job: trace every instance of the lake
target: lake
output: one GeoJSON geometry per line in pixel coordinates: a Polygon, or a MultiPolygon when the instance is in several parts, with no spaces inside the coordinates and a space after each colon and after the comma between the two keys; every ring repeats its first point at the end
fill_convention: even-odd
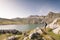
{"type": "Polygon", "coordinates": [[[33,29],[37,27],[43,27],[45,25],[41,24],[29,24],[25,25],[0,25],[0,30],[10,30],[15,29],[21,31],[25,31],[33,29]]]}

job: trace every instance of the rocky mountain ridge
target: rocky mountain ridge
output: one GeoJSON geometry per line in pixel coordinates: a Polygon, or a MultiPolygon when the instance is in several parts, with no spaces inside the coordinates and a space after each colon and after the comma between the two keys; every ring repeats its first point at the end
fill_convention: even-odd
{"type": "Polygon", "coordinates": [[[26,18],[18,18],[20,17],[11,19],[0,18],[0,24],[39,24],[45,22],[49,24],[50,23],[56,18],[60,18],[60,13],[49,12],[48,15],[44,16],[34,15],[32,15],[26,18]]]}

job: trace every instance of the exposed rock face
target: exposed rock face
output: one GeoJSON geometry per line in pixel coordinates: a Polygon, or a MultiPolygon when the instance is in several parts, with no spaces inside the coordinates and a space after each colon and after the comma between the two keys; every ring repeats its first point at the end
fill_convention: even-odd
{"type": "Polygon", "coordinates": [[[60,13],[49,12],[48,15],[45,16],[43,20],[45,20],[45,22],[50,23],[56,18],[60,18],[60,13]]]}
{"type": "Polygon", "coordinates": [[[56,18],[60,17],[60,13],[49,12],[48,15],[48,17],[52,18],[56,18]]]}
{"type": "Polygon", "coordinates": [[[57,19],[56,19],[51,23],[46,26],[53,29],[57,28],[58,25],[54,23],[58,22],[57,21],[57,19]]]}
{"type": "Polygon", "coordinates": [[[51,23],[55,18],[59,18],[60,17],[60,13],[49,12],[48,15],[44,16],[34,15],[32,15],[26,18],[19,18],[19,17],[11,19],[0,18],[0,25],[1,25],[4,24],[2,25],[7,24],[38,24],[42,22],[43,21],[48,22],[46,23],[51,23]]]}
{"type": "Polygon", "coordinates": [[[60,25],[58,23],[57,25],[57,20],[60,20],[60,18],[56,18],[53,22],[48,25],[47,24],[47,28],[50,28],[54,30],[52,30],[55,34],[59,34],[60,32],[60,25]]]}
{"type": "MultiPolygon", "coordinates": [[[[18,22],[19,20],[19,22],[27,24],[27,23],[30,24],[37,24],[41,23],[45,21],[45,22],[50,23],[56,18],[60,18],[60,13],[49,12],[48,15],[44,16],[34,15],[32,15],[26,18],[18,18],[17,20],[13,19],[13,20],[18,22]]],[[[11,18],[11,20],[12,20],[12,19],[11,18]]]]}
{"type": "Polygon", "coordinates": [[[55,29],[52,31],[56,34],[60,34],[60,27],[55,29]]]}

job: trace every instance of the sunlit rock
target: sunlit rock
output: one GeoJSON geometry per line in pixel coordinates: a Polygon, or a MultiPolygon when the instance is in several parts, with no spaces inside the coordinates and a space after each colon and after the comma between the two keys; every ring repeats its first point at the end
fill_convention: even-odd
{"type": "Polygon", "coordinates": [[[56,34],[60,34],[60,26],[57,22],[57,20],[60,20],[60,18],[56,18],[53,22],[48,25],[47,24],[47,28],[49,28],[54,29],[52,31],[56,34]]]}
{"type": "Polygon", "coordinates": [[[31,38],[31,36],[35,33],[43,34],[41,33],[43,33],[39,27],[38,27],[32,31],[29,36],[30,40],[31,38]]]}
{"type": "Polygon", "coordinates": [[[15,36],[11,36],[6,39],[8,40],[16,40],[16,37],[15,36]]]}

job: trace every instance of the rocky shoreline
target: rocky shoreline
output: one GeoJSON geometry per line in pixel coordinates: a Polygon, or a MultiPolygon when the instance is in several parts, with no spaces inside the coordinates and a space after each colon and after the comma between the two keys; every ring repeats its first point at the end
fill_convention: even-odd
{"type": "Polygon", "coordinates": [[[5,33],[14,34],[21,34],[23,33],[17,30],[13,29],[14,30],[0,30],[0,34],[7,34],[5,33]]]}

